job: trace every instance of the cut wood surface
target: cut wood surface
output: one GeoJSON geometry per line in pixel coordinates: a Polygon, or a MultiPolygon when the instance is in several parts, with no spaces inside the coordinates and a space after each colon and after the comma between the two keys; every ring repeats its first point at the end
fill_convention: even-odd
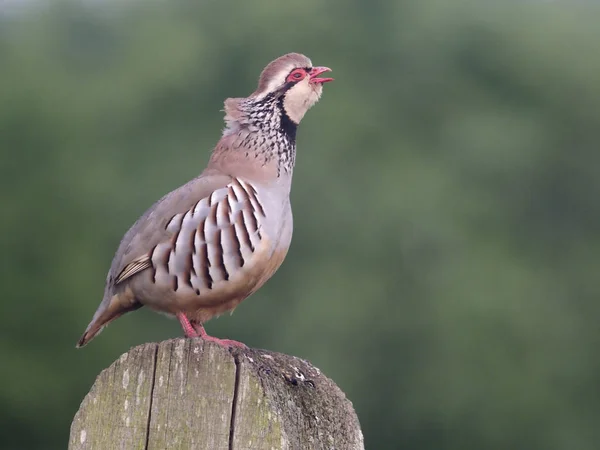
{"type": "Polygon", "coordinates": [[[228,350],[218,345],[198,339],[183,338],[138,346],[123,355],[99,375],[77,412],[71,426],[69,449],[200,449],[215,450],[332,449],[346,450],[364,449],[363,438],[358,420],[351,403],[334,383],[309,363],[299,358],[262,350],[246,349],[228,350]]]}

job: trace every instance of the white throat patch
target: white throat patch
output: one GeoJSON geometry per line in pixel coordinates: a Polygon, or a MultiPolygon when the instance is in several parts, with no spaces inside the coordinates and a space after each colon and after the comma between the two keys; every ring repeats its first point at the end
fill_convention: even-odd
{"type": "Polygon", "coordinates": [[[320,83],[310,83],[308,77],[307,77],[290,88],[285,94],[283,104],[286,113],[291,120],[297,124],[299,124],[305,114],[319,99],[322,93],[323,88],[320,83]]]}

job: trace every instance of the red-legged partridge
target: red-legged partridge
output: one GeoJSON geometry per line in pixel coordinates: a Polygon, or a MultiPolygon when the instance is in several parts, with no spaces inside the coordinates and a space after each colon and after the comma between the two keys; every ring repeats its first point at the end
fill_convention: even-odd
{"type": "Polygon", "coordinates": [[[103,299],[77,346],[84,346],[109,323],[123,314],[144,306],[178,317],[187,337],[199,336],[226,345],[244,345],[230,340],[221,340],[207,335],[202,325],[210,318],[231,310],[263,285],[276,271],[286,256],[292,238],[292,214],[289,197],[296,150],[295,139],[297,127],[307,110],[317,102],[322,92],[322,84],[333,79],[318,77],[329,68],[315,67],[305,55],[290,53],[271,62],[261,73],[257,90],[247,98],[230,98],[225,101],[225,129],[211,156],[207,168],[196,178],[166,195],[145,212],[124,236],[117,251],[108,275],[103,299]]]}

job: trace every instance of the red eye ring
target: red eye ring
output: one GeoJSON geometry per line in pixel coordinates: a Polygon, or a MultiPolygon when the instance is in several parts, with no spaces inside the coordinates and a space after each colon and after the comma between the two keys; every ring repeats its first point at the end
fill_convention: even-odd
{"type": "Polygon", "coordinates": [[[307,74],[305,70],[303,69],[297,68],[299,69],[294,69],[288,76],[286,81],[289,82],[296,82],[300,81],[305,78],[307,74]]]}

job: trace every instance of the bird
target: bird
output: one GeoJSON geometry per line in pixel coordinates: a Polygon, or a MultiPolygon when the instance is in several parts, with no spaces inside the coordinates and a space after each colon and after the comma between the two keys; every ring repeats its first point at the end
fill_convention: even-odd
{"type": "Polygon", "coordinates": [[[210,319],[233,310],[245,299],[254,293],[275,273],[285,258],[292,239],[293,221],[290,199],[290,192],[295,161],[297,128],[306,113],[321,97],[324,84],[334,79],[319,76],[332,70],[327,67],[313,66],[310,58],[298,53],[288,53],[269,63],[260,74],[257,89],[246,98],[229,98],[224,101],[225,126],[204,170],[195,178],[164,196],[146,211],[124,235],[116,252],[107,276],[103,298],[92,319],[77,344],[78,348],[84,346],[114,320],[143,306],[178,319],[185,335],[190,338],[199,337],[226,347],[246,347],[243,343],[229,339],[220,339],[207,334],[203,325],[210,319]]]}

